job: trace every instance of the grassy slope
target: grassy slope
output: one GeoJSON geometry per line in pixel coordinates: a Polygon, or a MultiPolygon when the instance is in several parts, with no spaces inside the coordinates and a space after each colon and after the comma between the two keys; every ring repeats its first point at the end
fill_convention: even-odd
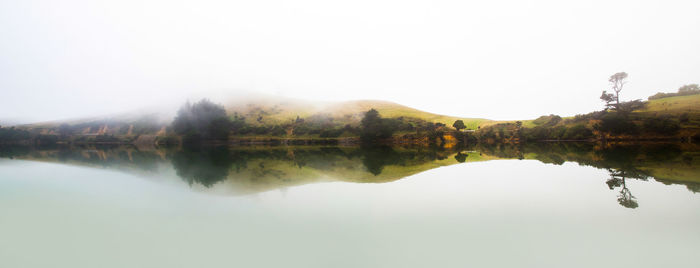
{"type": "Polygon", "coordinates": [[[239,102],[233,102],[225,105],[229,114],[237,113],[246,117],[246,121],[252,124],[272,125],[291,122],[299,117],[307,120],[311,117],[332,118],[333,122],[341,124],[358,124],[365,112],[374,107],[384,118],[409,117],[416,118],[431,122],[438,122],[451,126],[455,120],[462,119],[469,128],[474,129],[481,124],[490,122],[490,120],[475,118],[464,118],[434,114],[422,111],[398,104],[392,102],[369,100],[338,102],[311,102],[272,97],[268,97],[239,102]],[[263,120],[258,120],[261,116],[263,120]]]}
{"type": "Polygon", "coordinates": [[[696,94],[698,95],[681,96],[672,97],[653,100],[648,101],[647,107],[644,109],[636,112],[647,113],[654,113],[675,115],[679,115],[685,113],[693,114],[700,113],[700,94],[696,94]]]}

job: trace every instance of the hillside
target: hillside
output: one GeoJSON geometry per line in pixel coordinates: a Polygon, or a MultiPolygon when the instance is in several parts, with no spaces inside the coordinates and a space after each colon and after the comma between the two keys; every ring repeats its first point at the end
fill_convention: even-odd
{"type": "MultiPolygon", "coordinates": [[[[421,143],[432,142],[446,131],[453,131],[452,124],[457,120],[463,120],[468,130],[480,128],[474,139],[492,142],[511,142],[552,140],[592,140],[601,139],[632,140],[698,140],[700,136],[700,94],[691,95],[660,97],[644,102],[639,101],[625,102],[619,113],[616,109],[593,112],[566,118],[555,115],[543,116],[534,120],[510,121],[497,121],[475,118],[462,118],[430,113],[387,101],[365,100],[338,102],[305,101],[279,97],[256,95],[237,98],[231,101],[208,103],[219,110],[220,117],[229,121],[221,128],[219,137],[230,137],[234,143],[288,141],[300,142],[313,141],[339,141],[346,138],[356,139],[361,134],[360,123],[366,111],[376,109],[385,122],[383,126],[394,131],[394,141],[401,143],[421,143]],[[440,127],[437,123],[445,124],[446,128],[440,127]]],[[[160,112],[134,113],[107,117],[26,125],[20,127],[23,131],[28,130],[28,134],[17,133],[45,144],[56,142],[73,143],[135,143],[140,137],[149,136],[141,143],[177,143],[178,139],[170,127],[175,111],[160,112]]]]}
{"type": "MultiPolygon", "coordinates": [[[[326,128],[340,128],[346,125],[358,126],[365,112],[373,108],[379,111],[384,118],[407,118],[407,121],[421,121],[444,124],[450,126],[455,120],[462,119],[468,128],[475,129],[481,124],[489,122],[491,120],[472,118],[463,118],[434,114],[387,101],[368,100],[337,102],[326,102],[297,100],[288,98],[262,95],[255,95],[222,102],[214,101],[223,105],[230,118],[243,117],[248,125],[270,128],[295,122],[298,119],[326,128]]],[[[119,137],[123,141],[133,140],[140,135],[166,135],[166,128],[173,119],[175,111],[148,111],[109,116],[37,123],[17,126],[36,134],[51,135],[94,136],[103,135],[119,137]]]]}
{"type": "Polygon", "coordinates": [[[514,142],[525,141],[560,140],[592,140],[601,139],[624,140],[657,140],[696,141],[700,140],[700,94],[691,95],[663,97],[644,101],[637,101],[623,102],[620,109],[612,108],[608,110],[598,111],[566,118],[555,115],[546,115],[530,121],[523,121],[521,128],[512,122],[494,122],[482,126],[479,136],[483,140],[514,142]]]}
{"type": "Polygon", "coordinates": [[[456,120],[461,119],[469,129],[475,129],[480,125],[491,121],[486,119],[472,118],[465,118],[435,114],[387,101],[369,100],[363,100],[339,102],[314,102],[267,96],[227,102],[224,105],[230,116],[237,115],[246,117],[246,123],[264,125],[275,125],[293,122],[298,118],[305,119],[333,121],[337,125],[358,124],[362,118],[364,112],[374,108],[385,118],[409,117],[435,123],[442,123],[449,126],[456,120]]]}
{"type": "Polygon", "coordinates": [[[636,112],[645,113],[662,113],[672,115],[679,115],[685,113],[700,114],[700,94],[695,94],[697,95],[679,96],[656,99],[649,100],[645,108],[636,112]]]}

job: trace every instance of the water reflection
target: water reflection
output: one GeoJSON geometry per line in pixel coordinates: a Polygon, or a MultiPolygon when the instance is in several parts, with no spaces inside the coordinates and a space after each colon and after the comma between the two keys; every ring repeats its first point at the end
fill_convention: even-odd
{"type": "Polygon", "coordinates": [[[692,192],[700,192],[700,148],[693,144],[627,144],[605,145],[586,143],[545,143],[520,145],[497,144],[493,145],[484,144],[467,148],[403,147],[197,147],[178,149],[140,149],[133,147],[60,147],[44,148],[6,147],[0,148],[0,157],[67,163],[77,165],[93,166],[145,173],[161,173],[160,167],[172,167],[179,178],[191,186],[200,189],[216,189],[218,193],[235,194],[248,194],[299,185],[327,181],[343,181],[363,183],[377,183],[394,181],[430,169],[454,164],[504,159],[534,159],[543,163],[560,165],[568,161],[609,171],[609,178],[601,178],[611,190],[619,189],[617,199],[620,205],[629,208],[636,208],[640,205],[627,184],[629,179],[645,181],[652,178],[665,184],[683,184],[692,192]]]}
{"type": "MultiPolygon", "coordinates": [[[[621,189],[618,196],[618,203],[623,206],[629,208],[637,208],[639,203],[635,200],[636,198],[632,194],[626,184],[626,179],[631,176],[631,175],[624,171],[620,171],[609,169],[610,177],[606,182],[611,191],[621,186],[621,189]]],[[[637,178],[644,180],[648,179],[643,176],[637,178]]]]}

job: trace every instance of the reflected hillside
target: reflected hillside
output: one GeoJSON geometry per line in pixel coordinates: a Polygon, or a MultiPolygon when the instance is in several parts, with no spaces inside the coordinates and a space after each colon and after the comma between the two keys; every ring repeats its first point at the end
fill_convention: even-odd
{"type": "MultiPolygon", "coordinates": [[[[215,148],[192,148],[175,152],[172,157],[173,166],[179,176],[195,187],[204,190],[227,194],[246,194],[318,182],[342,181],[360,183],[378,183],[394,181],[420,172],[443,166],[460,163],[453,157],[459,153],[454,150],[396,148],[388,147],[373,147],[369,148],[355,147],[240,147],[232,148],[219,147],[215,148]]],[[[490,159],[471,152],[471,161],[478,161],[490,159]]]]}
{"type": "Polygon", "coordinates": [[[140,150],[134,147],[64,147],[44,148],[6,147],[1,150],[0,156],[7,158],[60,163],[93,167],[114,169],[149,177],[161,172],[166,167],[194,189],[202,191],[234,195],[247,194],[318,182],[342,181],[360,183],[378,183],[394,181],[421,172],[435,168],[465,162],[490,160],[496,158],[482,155],[477,152],[468,152],[455,149],[433,148],[361,147],[312,147],[308,146],[292,147],[281,146],[273,147],[199,147],[167,150],[161,149],[140,150]]]}
{"type": "Polygon", "coordinates": [[[313,183],[339,181],[358,183],[381,183],[394,181],[434,168],[456,164],[501,159],[534,159],[544,163],[560,165],[567,161],[607,170],[611,177],[599,179],[607,183],[609,188],[620,192],[620,204],[630,207],[638,206],[626,182],[630,180],[647,180],[651,178],[666,184],[682,184],[695,193],[700,191],[700,147],[690,144],[622,144],[602,146],[590,143],[537,143],[520,146],[504,144],[490,145],[481,144],[471,148],[395,147],[322,147],[318,146],[230,147],[199,147],[179,149],[165,149],[110,146],[32,148],[24,147],[4,147],[0,149],[0,158],[52,162],[111,169],[132,173],[149,178],[158,177],[163,174],[184,182],[194,190],[229,195],[242,195],[313,183]]]}
{"type": "Polygon", "coordinates": [[[700,145],[687,143],[680,144],[674,143],[622,144],[608,144],[604,146],[591,143],[536,143],[522,146],[501,144],[497,145],[481,145],[475,148],[485,154],[501,158],[534,159],[546,163],[560,165],[566,162],[575,162],[579,164],[604,169],[621,171],[633,177],[652,177],[658,181],[666,183],[678,183],[687,184],[689,188],[696,189],[694,184],[700,184],[700,145]]]}

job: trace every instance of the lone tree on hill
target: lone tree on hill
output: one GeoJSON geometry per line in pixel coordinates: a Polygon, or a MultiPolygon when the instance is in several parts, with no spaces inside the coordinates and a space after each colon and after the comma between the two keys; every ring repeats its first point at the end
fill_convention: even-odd
{"type": "Polygon", "coordinates": [[[602,95],[601,95],[600,99],[606,102],[606,106],[610,108],[612,102],[615,102],[615,108],[618,109],[620,104],[619,94],[623,87],[627,81],[625,81],[629,75],[625,72],[618,72],[609,77],[609,81],[615,94],[611,93],[607,93],[607,91],[603,91],[602,95]]]}
{"type": "Polygon", "coordinates": [[[452,126],[459,131],[459,130],[467,128],[466,127],[466,126],[463,121],[464,120],[456,120],[453,124],[452,126]]]}

